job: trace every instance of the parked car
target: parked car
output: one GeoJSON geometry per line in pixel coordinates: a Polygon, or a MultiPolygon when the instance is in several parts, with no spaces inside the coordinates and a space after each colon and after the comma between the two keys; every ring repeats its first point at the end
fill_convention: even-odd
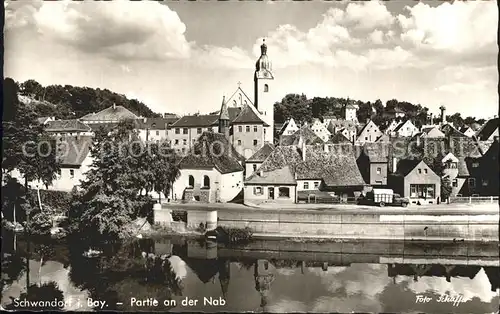
{"type": "Polygon", "coordinates": [[[358,198],[358,204],[363,205],[377,205],[383,207],[387,205],[392,206],[399,206],[406,207],[409,203],[409,198],[401,197],[398,193],[393,193],[393,190],[389,189],[374,189],[371,191],[366,193],[366,196],[358,198]]]}

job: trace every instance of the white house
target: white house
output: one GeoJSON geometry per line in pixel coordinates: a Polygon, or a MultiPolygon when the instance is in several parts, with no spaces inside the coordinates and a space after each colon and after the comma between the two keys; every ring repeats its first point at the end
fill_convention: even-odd
{"type": "Polygon", "coordinates": [[[394,118],[390,123],[388,127],[385,129],[384,133],[390,136],[394,136],[394,130],[403,122],[399,121],[396,121],[394,118]]]}
{"type": "Polygon", "coordinates": [[[179,119],[175,116],[170,118],[144,118],[137,120],[137,126],[138,134],[141,140],[146,141],[165,141],[169,140],[169,133],[170,125],[179,119]]]}
{"type": "Polygon", "coordinates": [[[465,126],[467,125],[463,126],[460,130],[460,132],[461,132],[467,136],[469,137],[473,137],[474,136],[476,132],[469,126],[465,126]]]}
{"type": "Polygon", "coordinates": [[[320,138],[324,141],[322,142],[327,142],[331,135],[331,133],[319,119],[315,119],[311,125],[310,124],[310,129],[320,138]]]}
{"type": "Polygon", "coordinates": [[[245,161],[245,178],[248,178],[253,173],[258,170],[259,167],[272,152],[274,150],[274,146],[270,143],[266,142],[263,147],[259,150],[253,155],[245,161]]]}
{"type": "Polygon", "coordinates": [[[179,178],[174,182],[173,189],[173,196],[174,200],[181,200],[187,202],[201,202],[205,203],[226,202],[230,201],[236,197],[243,189],[244,171],[242,164],[244,157],[237,153],[233,146],[231,145],[223,134],[211,132],[204,132],[198,139],[192,152],[181,159],[179,166],[181,174],[179,178]]]}
{"type": "Polygon", "coordinates": [[[423,126],[421,132],[420,137],[427,138],[444,138],[445,136],[445,134],[440,130],[439,126],[435,125],[430,125],[432,126],[423,126]]]}
{"type": "Polygon", "coordinates": [[[383,135],[383,134],[380,129],[373,121],[374,120],[369,120],[360,131],[357,137],[357,142],[360,143],[371,142],[375,142],[379,137],[383,135]]]}
{"type": "Polygon", "coordinates": [[[291,135],[295,133],[295,132],[299,130],[299,128],[293,118],[291,118],[285,122],[282,127],[280,131],[280,135],[291,135]]]}
{"type": "Polygon", "coordinates": [[[411,137],[418,133],[419,133],[419,131],[417,127],[413,124],[411,120],[406,120],[398,125],[394,130],[393,133],[398,137],[411,137]]]}
{"type": "Polygon", "coordinates": [[[44,123],[45,131],[52,135],[59,136],[76,136],[80,135],[87,136],[93,136],[94,132],[89,126],[76,119],[70,120],[49,120],[44,123]]]}

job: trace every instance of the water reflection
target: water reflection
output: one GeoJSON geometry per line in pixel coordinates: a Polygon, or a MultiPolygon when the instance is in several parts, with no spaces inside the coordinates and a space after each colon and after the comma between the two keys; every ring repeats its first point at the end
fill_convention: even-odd
{"type": "MultiPolygon", "coordinates": [[[[75,310],[98,310],[102,308],[87,305],[87,298],[106,302],[105,310],[130,311],[168,311],[239,312],[244,311],[267,312],[385,312],[490,313],[498,310],[500,286],[498,260],[498,244],[427,244],[423,246],[413,243],[299,243],[259,241],[240,247],[228,247],[178,238],[163,239],[143,239],[102,248],[103,256],[96,258],[83,257],[84,248],[66,243],[54,245],[54,251],[41,268],[41,282],[55,281],[66,298],[81,300],[81,307],[75,310]],[[461,295],[467,301],[456,306],[451,303],[436,302],[441,295],[461,295]],[[154,297],[160,304],[139,307],[130,304],[131,297],[142,301],[154,297]],[[416,303],[417,294],[434,300],[426,303],[416,303]],[[223,304],[206,304],[206,300],[224,300],[223,304]]],[[[9,303],[9,296],[18,297],[25,290],[26,272],[14,266],[25,254],[26,245],[19,240],[15,250],[11,244],[7,276],[1,280],[5,283],[2,304],[9,303]]],[[[39,263],[34,260],[30,262],[31,282],[37,281],[39,263]]]]}

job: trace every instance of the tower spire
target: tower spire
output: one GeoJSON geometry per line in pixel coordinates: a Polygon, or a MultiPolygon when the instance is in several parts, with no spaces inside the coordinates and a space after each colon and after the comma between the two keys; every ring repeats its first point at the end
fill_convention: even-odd
{"type": "Polygon", "coordinates": [[[267,46],[265,42],[265,38],[263,38],[263,42],[261,46],[260,45],[261,51],[261,56],[266,55],[267,53],[267,46]]]}

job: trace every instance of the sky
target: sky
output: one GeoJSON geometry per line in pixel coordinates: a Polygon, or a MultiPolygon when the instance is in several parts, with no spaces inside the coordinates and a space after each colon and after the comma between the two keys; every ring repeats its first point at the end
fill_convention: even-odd
{"type": "Polygon", "coordinates": [[[463,116],[490,117],[498,113],[498,94],[497,45],[498,11],[495,1],[444,2],[388,1],[349,2],[229,1],[134,2],[122,0],[106,2],[87,1],[83,2],[24,0],[20,1],[6,1],[4,75],[19,81],[34,79],[44,85],[56,84],[105,88],[143,102],[156,112],[207,113],[219,109],[223,96],[230,97],[240,83],[247,95],[253,95],[253,74],[263,38],[265,38],[275,78],[270,92],[273,100],[280,101],[287,93],[304,93],[309,97],[345,97],[365,101],[396,99],[425,105],[436,115],[443,104],[449,113],[460,112],[463,116]]]}

